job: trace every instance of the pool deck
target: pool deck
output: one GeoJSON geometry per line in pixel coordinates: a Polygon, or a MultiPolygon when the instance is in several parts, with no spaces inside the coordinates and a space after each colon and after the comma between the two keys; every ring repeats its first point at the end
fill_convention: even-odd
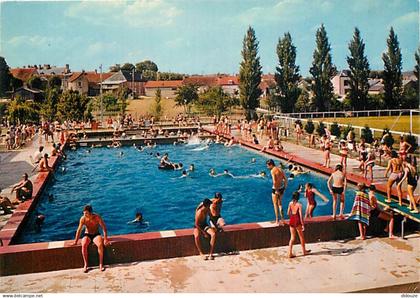
{"type": "Polygon", "coordinates": [[[301,251],[299,244],[294,246],[294,252],[299,257],[292,259],[287,258],[287,247],[282,247],[245,251],[241,251],[237,254],[216,257],[214,261],[204,261],[197,256],[131,263],[108,266],[105,272],[100,272],[96,266],[88,274],[82,273],[81,269],[74,269],[41,273],[0,277],[0,292],[6,293],[17,292],[67,292],[238,292],[304,292],[309,293],[366,291],[371,292],[419,292],[420,234],[411,234],[407,240],[380,238],[374,238],[363,241],[357,240],[323,242],[307,245],[312,251],[311,255],[300,257],[301,251]]]}
{"type": "MultiPolygon", "coordinates": [[[[376,288],[382,288],[381,292],[388,291],[390,286],[396,286],[397,292],[405,292],[418,291],[420,252],[420,233],[415,233],[406,240],[399,239],[373,238],[366,241],[357,240],[321,242],[307,245],[313,251],[313,255],[290,260],[286,258],[287,246],[246,251],[240,251],[238,255],[221,256],[214,261],[205,262],[194,256],[162,260],[148,261],[127,264],[111,265],[104,274],[95,269],[88,275],[81,273],[80,269],[75,269],[0,277],[0,292],[168,292],[342,292],[361,291],[376,288]]],[[[7,186],[19,180],[22,172],[32,170],[29,155],[33,154],[39,145],[37,139],[20,151],[0,153],[2,162],[0,172],[0,181],[7,186]]],[[[306,159],[321,160],[323,152],[290,143],[283,142],[285,150],[306,159]]],[[[375,177],[383,175],[384,168],[376,167],[375,177]]],[[[348,159],[349,168],[357,166],[359,162],[348,159]]],[[[340,157],[332,155],[331,165],[338,163],[340,157]]],[[[4,222],[9,216],[0,215],[0,221],[4,222]]],[[[296,244],[294,252],[300,254],[300,247],[296,244]]],[[[38,178],[36,173],[31,177],[32,181],[38,178]]],[[[10,197],[7,190],[2,193],[10,197]]]]}

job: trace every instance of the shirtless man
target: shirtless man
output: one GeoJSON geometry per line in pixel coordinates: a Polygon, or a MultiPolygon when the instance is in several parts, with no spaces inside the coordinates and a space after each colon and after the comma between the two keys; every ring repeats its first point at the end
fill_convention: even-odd
{"type": "Polygon", "coordinates": [[[210,207],[210,223],[211,227],[217,229],[218,233],[219,232],[223,231],[223,226],[225,225],[225,221],[224,220],[221,216],[221,212],[222,204],[223,200],[222,195],[220,192],[216,192],[214,198],[210,201],[212,201],[212,203],[210,207]]]}
{"type": "Polygon", "coordinates": [[[28,174],[24,173],[23,177],[22,175],[22,180],[13,186],[11,193],[15,192],[16,190],[16,201],[19,203],[25,200],[31,199],[32,198],[33,186],[32,182],[28,179],[28,174]]]}
{"type": "Polygon", "coordinates": [[[340,197],[340,215],[339,213],[340,218],[344,218],[343,214],[344,210],[345,194],[347,181],[344,173],[343,172],[343,168],[341,164],[338,164],[335,169],[335,170],[331,175],[329,178],[327,183],[329,190],[333,197],[333,213],[332,217],[335,221],[336,217],[336,211],[337,199],[339,195],[340,197]],[[332,187],[331,184],[331,180],[332,182],[332,187]]]}
{"type": "Polygon", "coordinates": [[[83,210],[83,215],[80,220],[73,245],[77,245],[83,226],[86,226],[82,240],[82,254],[84,262],[83,272],[86,273],[88,272],[88,247],[91,241],[96,245],[98,249],[99,259],[99,269],[102,271],[106,270],[103,266],[103,259],[104,247],[110,244],[107,237],[107,230],[105,224],[102,219],[99,215],[93,213],[92,207],[90,205],[86,205],[83,210]],[[99,232],[99,226],[102,228],[104,236],[102,237],[99,232]]]}
{"type": "Polygon", "coordinates": [[[200,203],[196,209],[195,216],[195,220],[194,237],[196,246],[200,254],[204,260],[209,260],[207,259],[213,260],[214,258],[213,253],[216,241],[216,229],[209,226],[207,222],[207,218],[210,213],[210,207],[213,201],[206,199],[201,203],[200,203]],[[206,238],[210,238],[210,250],[208,256],[204,255],[201,247],[200,238],[200,234],[206,238]]]}
{"type": "Polygon", "coordinates": [[[39,170],[40,172],[45,171],[53,171],[53,169],[49,166],[48,161],[48,155],[46,152],[43,157],[39,163],[39,170]]]}
{"type": "Polygon", "coordinates": [[[386,171],[384,175],[385,179],[387,176],[389,171],[391,170],[391,173],[388,179],[387,184],[387,199],[385,200],[387,203],[391,203],[391,192],[393,184],[396,183],[397,185],[397,192],[400,204],[401,206],[402,193],[401,184],[399,184],[399,182],[402,178],[403,174],[403,163],[402,158],[398,156],[397,152],[393,150],[392,152],[391,150],[391,160],[389,160],[388,165],[386,171]]]}
{"type": "Polygon", "coordinates": [[[271,172],[272,177],[273,181],[272,194],[272,199],[275,215],[276,220],[276,224],[279,224],[279,210],[280,212],[282,226],[284,223],[284,219],[282,205],[282,198],[285,190],[287,186],[287,179],[284,173],[280,168],[276,167],[274,161],[271,159],[266,162],[267,167],[271,172]]]}

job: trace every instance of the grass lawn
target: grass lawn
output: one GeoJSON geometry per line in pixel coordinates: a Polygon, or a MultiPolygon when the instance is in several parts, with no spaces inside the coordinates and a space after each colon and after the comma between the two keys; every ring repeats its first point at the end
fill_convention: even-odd
{"type": "MultiPolygon", "coordinates": [[[[127,113],[131,113],[134,116],[138,117],[142,115],[150,115],[150,109],[154,102],[154,98],[141,98],[143,99],[129,100],[128,102],[127,113]]],[[[164,99],[162,98],[161,102],[163,110],[163,115],[166,115],[168,117],[173,117],[184,111],[183,107],[175,106],[175,101],[172,99],[164,99]]]]}
{"type": "MultiPolygon", "coordinates": [[[[395,124],[397,116],[383,116],[379,117],[360,117],[338,118],[326,118],[322,121],[329,122],[337,122],[343,124],[350,124],[354,126],[363,126],[368,125],[372,128],[382,129],[387,128],[391,129],[395,131],[407,132],[408,133],[410,129],[410,116],[401,116],[395,124]]],[[[420,134],[420,115],[413,115],[413,133],[420,134]]]]}

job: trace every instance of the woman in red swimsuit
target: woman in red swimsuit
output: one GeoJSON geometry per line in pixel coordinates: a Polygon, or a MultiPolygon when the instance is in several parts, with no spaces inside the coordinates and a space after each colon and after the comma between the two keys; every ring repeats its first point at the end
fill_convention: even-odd
{"type": "Polygon", "coordinates": [[[303,254],[304,255],[310,254],[310,250],[306,250],[305,245],[305,241],[303,232],[304,230],[304,223],[302,215],[302,205],[298,202],[299,198],[299,192],[294,192],[292,196],[292,200],[289,204],[288,209],[289,222],[291,237],[289,243],[289,250],[288,257],[291,258],[295,257],[292,251],[293,245],[295,241],[296,235],[296,230],[298,234],[302,248],[303,254]]]}
{"type": "Polygon", "coordinates": [[[305,196],[307,199],[307,205],[305,214],[305,218],[312,218],[313,216],[314,209],[316,208],[317,204],[316,200],[315,199],[315,195],[317,195],[322,198],[323,202],[328,202],[328,198],[324,195],[320,193],[317,189],[313,188],[313,185],[310,183],[306,183],[305,188],[305,196]]]}

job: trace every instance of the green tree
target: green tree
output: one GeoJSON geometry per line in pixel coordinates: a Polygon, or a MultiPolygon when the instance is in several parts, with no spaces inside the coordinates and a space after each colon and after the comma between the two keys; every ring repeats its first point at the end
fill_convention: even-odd
{"type": "Polygon", "coordinates": [[[23,86],[23,81],[12,76],[10,78],[10,88],[8,88],[12,91],[14,91],[23,86]]]}
{"type": "Polygon", "coordinates": [[[154,101],[153,107],[152,105],[151,109],[152,115],[157,119],[155,120],[159,120],[163,113],[163,109],[161,103],[161,90],[159,87],[156,91],[154,101]]]}
{"type": "Polygon", "coordinates": [[[299,96],[298,82],[300,77],[299,74],[299,66],[296,65],[296,47],[293,45],[291,36],[289,32],[285,33],[283,38],[279,39],[277,47],[278,66],[276,68],[275,79],[277,86],[277,90],[279,94],[279,102],[282,112],[288,113],[293,112],[296,103],[299,96]]]}
{"type": "Polygon", "coordinates": [[[246,111],[246,118],[249,120],[255,116],[255,110],[259,105],[259,98],[262,93],[261,89],[259,87],[261,81],[262,69],[258,55],[258,42],[256,38],[254,28],[249,27],[243,40],[242,61],[240,64],[239,78],[240,100],[242,106],[246,111]]]}
{"type": "Polygon", "coordinates": [[[379,109],[385,109],[384,98],[383,94],[372,94],[374,95],[369,95],[368,104],[367,108],[370,109],[376,110],[379,109]]]}
{"type": "Polygon", "coordinates": [[[43,118],[45,120],[52,121],[56,119],[57,111],[57,107],[59,100],[59,89],[57,88],[48,88],[45,92],[45,98],[44,102],[40,104],[40,114],[43,118]]]}
{"type": "Polygon", "coordinates": [[[340,137],[341,133],[340,127],[339,126],[337,122],[333,122],[333,123],[330,128],[331,134],[337,137],[338,138],[340,137]]]}
{"type": "Polygon", "coordinates": [[[308,120],[304,128],[307,133],[309,134],[313,134],[313,133],[315,129],[315,127],[312,120],[308,120]]]}
{"type": "Polygon", "coordinates": [[[189,112],[190,107],[198,98],[198,87],[192,84],[187,84],[179,87],[175,93],[176,94],[175,101],[177,106],[183,106],[186,113],[189,112]]]}
{"type": "Polygon", "coordinates": [[[141,74],[143,79],[149,81],[149,80],[152,81],[158,80],[157,75],[158,77],[158,73],[154,71],[150,70],[146,70],[148,69],[144,70],[143,71],[141,74]]]}
{"type": "Polygon", "coordinates": [[[121,68],[120,64],[116,64],[114,65],[109,67],[110,72],[117,72],[121,70],[121,68]]]}
{"type": "Polygon", "coordinates": [[[319,136],[321,136],[321,137],[326,134],[325,129],[325,125],[322,121],[320,122],[319,123],[316,130],[319,136]]]}
{"type": "Polygon", "coordinates": [[[419,82],[419,78],[420,64],[420,46],[415,53],[415,59],[416,63],[414,69],[414,73],[417,79],[417,82],[419,82]]]}
{"type": "Polygon", "coordinates": [[[185,76],[185,74],[178,73],[166,72],[159,72],[158,75],[159,77],[156,79],[161,80],[167,81],[174,80],[182,80],[185,76]]]}
{"type": "Polygon", "coordinates": [[[43,88],[43,84],[42,79],[38,76],[32,76],[27,82],[29,87],[32,88],[37,89],[41,89],[43,88]]]}
{"type": "Polygon", "coordinates": [[[402,92],[402,57],[397,36],[395,33],[393,28],[391,27],[388,39],[387,40],[387,49],[386,53],[383,53],[382,58],[384,65],[383,81],[384,85],[384,98],[385,104],[387,108],[400,108],[401,104],[402,92]]]}
{"type": "Polygon", "coordinates": [[[215,87],[212,87],[205,92],[199,95],[199,97],[195,104],[198,109],[202,111],[208,115],[215,115],[218,117],[220,117],[222,113],[227,111],[236,103],[234,98],[225,93],[223,89],[219,86],[215,87]]]}
{"type": "Polygon", "coordinates": [[[117,96],[117,102],[120,109],[120,111],[122,114],[123,116],[126,112],[126,110],[128,105],[127,100],[129,92],[129,89],[126,87],[122,87],[120,88],[119,88],[117,96]]]}
{"type": "Polygon", "coordinates": [[[356,110],[366,109],[367,99],[368,92],[369,88],[368,80],[370,71],[369,64],[368,60],[365,54],[365,44],[361,38],[359,29],[356,27],[354,31],[353,39],[350,42],[348,47],[351,55],[347,56],[347,62],[350,70],[349,75],[349,85],[350,83],[349,97],[352,107],[356,110]]]}
{"type": "Polygon", "coordinates": [[[29,122],[39,122],[39,115],[38,108],[33,101],[25,101],[18,97],[11,101],[8,105],[8,118],[11,123],[17,124],[29,122]]]}
{"type": "Polygon", "coordinates": [[[317,111],[327,111],[330,107],[331,101],[333,98],[333,87],[331,79],[336,73],[336,68],[332,63],[331,50],[326,31],[323,23],[316,33],[316,49],[314,50],[313,57],[312,67],[310,68],[310,72],[313,78],[312,90],[314,94],[314,103],[317,111]]]}
{"type": "Polygon", "coordinates": [[[57,117],[63,121],[65,120],[74,121],[72,120],[81,121],[91,117],[88,115],[86,113],[89,100],[86,96],[82,95],[75,91],[70,90],[64,92],[60,95],[59,100],[57,106],[57,117]]]}
{"type": "Polygon", "coordinates": [[[299,96],[295,104],[295,111],[298,112],[309,112],[311,109],[311,102],[309,98],[309,94],[306,90],[302,89],[300,92],[299,96]]]}
{"type": "Polygon", "coordinates": [[[10,90],[10,87],[12,76],[10,72],[9,66],[8,66],[6,61],[5,58],[0,56],[0,97],[2,97],[6,95],[6,92],[10,90]]]}
{"type": "Polygon", "coordinates": [[[61,87],[62,81],[60,77],[55,75],[49,78],[48,81],[47,87],[50,88],[55,88],[59,90],[61,87]]]}
{"type": "Polygon", "coordinates": [[[132,64],[127,62],[128,63],[124,63],[121,67],[120,69],[122,70],[129,71],[130,71],[134,68],[136,67],[132,64]]]}
{"type": "Polygon", "coordinates": [[[401,107],[407,109],[415,109],[419,107],[419,94],[418,81],[417,84],[407,84],[403,89],[403,91],[401,103],[401,107]]]}
{"type": "Polygon", "coordinates": [[[363,129],[362,127],[361,134],[361,138],[363,138],[368,144],[372,143],[374,139],[373,136],[372,130],[370,128],[366,123],[363,129]]]}
{"type": "Polygon", "coordinates": [[[158,66],[154,62],[149,60],[145,60],[145,61],[140,62],[135,65],[137,71],[141,73],[142,73],[146,70],[153,71],[153,72],[157,72],[158,70],[158,66]]]}

